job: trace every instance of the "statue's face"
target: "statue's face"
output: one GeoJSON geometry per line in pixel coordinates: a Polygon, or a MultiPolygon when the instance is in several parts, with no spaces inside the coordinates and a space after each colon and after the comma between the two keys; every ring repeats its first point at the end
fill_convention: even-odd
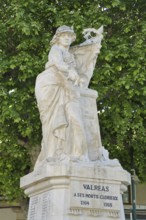
{"type": "Polygon", "coordinates": [[[72,34],[67,32],[68,33],[62,33],[59,38],[59,44],[65,47],[71,46],[70,45],[72,42],[72,34]]]}

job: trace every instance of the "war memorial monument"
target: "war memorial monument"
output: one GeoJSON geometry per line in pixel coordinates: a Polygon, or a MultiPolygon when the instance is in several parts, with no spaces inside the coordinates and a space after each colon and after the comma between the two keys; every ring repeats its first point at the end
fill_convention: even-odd
{"type": "Polygon", "coordinates": [[[30,198],[28,216],[27,220],[114,220],[125,220],[122,198],[122,194],[130,183],[130,174],[122,168],[117,159],[109,160],[109,153],[102,145],[96,105],[97,92],[88,88],[89,83],[92,76],[96,62],[101,46],[103,27],[98,29],[88,28],[83,31],[85,42],[73,47],[69,47],[76,38],[73,28],[66,26],[62,26],[57,29],[51,43],[51,49],[48,56],[48,61],[45,66],[45,70],[37,76],[35,87],[35,94],[42,124],[42,136],[41,151],[37,159],[33,172],[21,178],[21,187],[30,198]],[[91,36],[94,32],[94,37],[91,36]]]}

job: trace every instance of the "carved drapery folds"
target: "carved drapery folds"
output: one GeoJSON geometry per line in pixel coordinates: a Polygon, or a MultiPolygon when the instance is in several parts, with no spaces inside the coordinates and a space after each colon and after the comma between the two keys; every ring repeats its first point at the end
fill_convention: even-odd
{"type": "Polygon", "coordinates": [[[36,163],[35,168],[47,162],[68,161],[72,161],[76,162],[81,161],[96,161],[99,157],[99,149],[102,149],[96,103],[97,93],[98,92],[88,89],[88,86],[94,70],[98,54],[100,52],[103,28],[103,26],[97,30],[92,28],[86,29],[83,31],[85,42],[77,46],[70,48],[70,44],[75,40],[76,36],[72,28],[66,26],[59,27],[51,42],[52,47],[48,56],[48,61],[45,66],[45,70],[37,76],[35,88],[35,93],[40,114],[40,118],[42,123],[42,135],[43,135],[41,151],[36,163]],[[93,32],[95,36],[91,37],[93,32]]]}

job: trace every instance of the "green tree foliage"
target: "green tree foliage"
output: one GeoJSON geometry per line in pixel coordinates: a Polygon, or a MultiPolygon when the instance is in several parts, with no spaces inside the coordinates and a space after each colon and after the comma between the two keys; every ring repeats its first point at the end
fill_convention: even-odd
{"type": "Polygon", "coordinates": [[[44,67],[50,47],[49,43],[57,27],[64,24],[73,26],[77,35],[77,39],[76,43],[83,41],[81,33],[84,28],[90,27],[99,28],[103,23],[105,31],[102,50],[99,56],[94,76],[91,83],[91,88],[96,89],[99,93],[98,105],[101,130],[103,144],[110,152],[111,157],[115,158],[119,158],[124,168],[128,169],[135,168],[138,175],[143,179],[145,178],[146,160],[146,79],[146,66],[145,62],[146,52],[146,16],[145,12],[146,4],[145,0],[71,0],[42,0],[38,1],[34,0],[1,0],[0,17],[1,21],[0,26],[1,31],[0,38],[1,45],[0,50],[0,57],[1,61],[0,68],[1,72],[0,77],[0,152],[1,156],[0,165],[0,193],[6,196],[10,199],[19,199],[21,192],[19,189],[19,181],[20,177],[29,172],[34,163],[35,151],[41,143],[41,127],[34,92],[35,77],[44,69],[44,67]]]}

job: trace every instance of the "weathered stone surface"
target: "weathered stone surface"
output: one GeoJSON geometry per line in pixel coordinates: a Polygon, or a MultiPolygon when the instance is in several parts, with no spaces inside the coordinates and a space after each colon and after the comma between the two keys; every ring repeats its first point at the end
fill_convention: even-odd
{"type": "Polygon", "coordinates": [[[86,29],[84,31],[86,41],[80,45],[70,48],[70,44],[75,40],[75,34],[72,28],[65,26],[58,28],[51,42],[52,45],[44,71],[37,76],[35,88],[35,92],[42,125],[42,147],[33,172],[21,178],[21,187],[30,198],[28,220],[90,220],[94,219],[105,220],[125,220],[122,199],[122,193],[126,190],[126,186],[130,183],[130,176],[128,172],[123,169],[117,159],[110,160],[108,151],[102,145],[96,104],[97,92],[87,88],[92,76],[98,54],[100,52],[103,28],[96,30],[92,28],[86,29]],[[96,36],[92,38],[90,32],[94,32],[96,36]]]}
{"type": "Polygon", "coordinates": [[[101,143],[96,103],[97,94],[96,91],[89,90],[88,86],[93,73],[97,57],[100,51],[101,46],[102,34],[103,29],[102,28],[98,30],[92,29],[85,30],[85,37],[86,41],[82,44],[72,48],[70,48],[70,44],[74,41],[76,36],[72,28],[63,25],[62,27],[58,28],[51,42],[52,46],[48,56],[48,61],[45,66],[45,70],[37,76],[35,88],[35,93],[40,114],[40,118],[42,123],[42,135],[43,135],[41,151],[36,163],[35,169],[48,161],[65,160],[69,158],[71,160],[97,160],[98,156],[97,155],[98,148],[102,147],[101,143]],[[95,31],[96,35],[93,39],[88,40],[87,38],[91,31],[95,31]]]}
{"type": "Polygon", "coordinates": [[[27,175],[21,179],[21,187],[30,198],[30,204],[29,209],[28,220],[40,220],[77,219],[82,219],[84,216],[84,219],[90,220],[94,217],[101,220],[109,220],[114,218],[118,220],[124,220],[123,208],[122,201],[122,194],[125,189],[125,186],[130,183],[130,177],[128,173],[121,168],[99,166],[95,163],[78,164],[72,162],[65,165],[59,164],[61,163],[56,164],[48,165],[37,170],[27,175]]]}

